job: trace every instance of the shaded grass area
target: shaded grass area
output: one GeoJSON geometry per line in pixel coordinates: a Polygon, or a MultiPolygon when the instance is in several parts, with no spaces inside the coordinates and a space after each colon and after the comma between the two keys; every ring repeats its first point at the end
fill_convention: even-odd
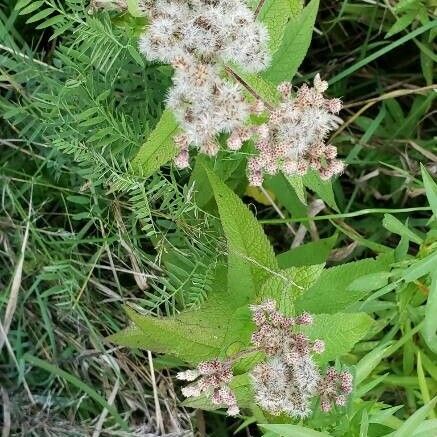
{"type": "MultiPolygon", "coordinates": [[[[104,44],[115,37],[133,41],[141,23],[114,20],[110,27],[100,26],[98,18],[82,28],[85,37],[80,41],[70,32],[51,40],[52,30],[39,30],[11,11],[13,5],[4,0],[0,5],[2,41],[0,69],[1,120],[0,131],[0,290],[1,325],[0,378],[3,412],[1,425],[13,435],[176,435],[191,435],[194,428],[201,435],[231,436],[240,424],[219,414],[193,413],[180,406],[181,396],[171,377],[173,368],[181,364],[165,356],[153,359],[146,352],[114,347],[103,339],[127,324],[122,305],[128,304],[164,315],[202,300],[209,283],[204,269],[217,250],[224,251],[223,240],[212,232],[204,234],[209,217],[194,222],[185,218],[196,210],[185,176],[166,171],[122,196],[107,183],[133,185],[126,162],[162,114],[162,100],[171,73],[166,66],[140,66],[124,49],[99,55],[90,44],[104,44]],[[75,136],[80,141],[90,140],[88,127],[84,129],[85,112],[98,115],[114,140],[108,148],[105,134],[95,138],[84,153],[69,153],[75,136]],[[188,269],[197,286],[188,287],[164,258],[169,244],[180,249],[187,238],[191,241],[190,251],[179,249],[182,259],[194,258],[188,269]],[[81,59],[81,53],[60,50],[62,37],[67,46],[74,41],[89,59],[81,59]],[[51,66],[54,59],[67,75],[52,69],[36,70],[34,59],[51,66]],[[113,65],[107,64],[105,56],[115,58],[113,65]],[[43,73],[51,80],[38,78],[43,73]]],[[[390,1],[322,2],[312,48],[294,83],[298,84],[318,72],[331,80],[330,93],[345,100],[344,124],[332,138],[349,166],[334,186],[339,212],[325,206],[302,241],[339,234],[328,263],[336,264],[374,255],[398,244],[399,238],[382,227],[382,212],[388,212],[422,231],[429,216],[420,175],[421,162],[434,177],[437,173],[434,40],[436,27],[431,2],[416,2],[425,8],[407,26],[387,38],[387,34],[407,12],[390,1]]],[[[368,397],[370,403],[377,399],[391,406],[404,405],[396,415],[403,420],[423,405],[426,395],[417,374],[414,316],[406,316],[409,297],[392,298],[403,312],[380,333],[359,345],[358,355],[374,349],[390,331],[394,340],[404,342],[375,370],[375,375],[389,374],[368,397]]],[[[292,213],[293,219],[280,219],[274,208],[245,197],[255,208],[278,252],[288,249],[295,239],[283,222],[307,222],[307,211],[280,205],[287,217],[292,213]]],[[[425,352],[421,357],[429,394],[434,396],[436,373],[431,353],[425,352]]],[[[71,26],[82,26],[83,8],[79,2],[77,17],[71,26]]],[[[353,423],[349,435],[359,435],[360,423],[353,423]]],[[[415,254],[419,245],[411,244],[410,253],[415,254]]],[[[256,436],[253,424],[247,429],[256,436]]]]}

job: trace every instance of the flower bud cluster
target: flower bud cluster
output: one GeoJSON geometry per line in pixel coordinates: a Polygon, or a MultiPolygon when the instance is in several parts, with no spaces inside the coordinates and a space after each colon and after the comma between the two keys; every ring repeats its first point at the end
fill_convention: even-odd
{"type": "Polygon", "coordinates": [[[333,405],[344,406],[347,400],[347,396],[352,392],[353,384],[353,377],[348,371],[339,372],[334,367],[328,368],[324,377],[318,382],[318,390],[320,397],[320,406],[322,411],[328,412],[332,409],[333,405]]]}
{"type": "Polygon", "coordinates": [[[326,180],[343,171],[344,167],[343,163],[336,158],[337,151],[335,146],[325,143],[325,139],[329,132],[338,126],[341,120],[337,115],[343,106],[339,99],[327,99],[323,95],[329,85],[321,79],[318,73],[314,80],[314,87],[309,87],[304,83],[293,96],[292,87],[290,83],[284,83],[277,86],[282,98],[281,103],[269,113],[267,122],[256,129],[255,134],[255,146],[259,154],[248,161],[248,177],[251,185],[261,186],[265,174],[273,175],[281,171],[288,176],[305,175],[310,168],[317,171],[322,179],[326,180]]]}
{"type": "Polygon", "coordinates": [[[206,393],[214,405],[227,407],[228,416],[240,414],[236,398],[229,386],[232,376],[232,364],[239,357],[255,351],[265,353],[266,359],[254,367],[250,373],[256,404],[271,415],[285,414],[298,419],[304,419],[312,413],[312,399],[316,396],[320,396],[320,407],[323,412],[329,412],[334,405],[343,406],[347,403],[347,396],[352,390],[352,375],[346,371],[341,372],[331,367],[327,369],[326,373],[323,377],[313,358],[313,354],[322,354],[326,347],[322,340],[311,340],[301,332],[301,327],[311,325],[314,319],[310,314],[304,313],[296,317],[288,317],[278,311],[275,300],[267,300],[259,305],[250,305],[252,319],[256,327],[251,339],[254,346],[225,361],[215,360],[199,364],[196,369],[178,373],[177,377],[182,380],[194,382],[181,390],[185,397],[191,397],[206,393]]]}
{"type": "Polygon", "coordinates": [[[233,376],[230,362],[225,362],[217,360],[200,363],[195,370],[188,370],[177,374],[177,379],[188,381],[196,381],[191,384],[183,388],[182,392],[185,397],[194,397],[204,393],[210,396],[211,400],[214,405],[223,406],[227,407],[227,415],[234,416],[239,414],[239,410],[236,397],[228,385],[233,376]]]}
{"type": "Polygon", "coordinates": [[[170,63],[174,68],[173,86],[168,95],[167,100],[168,107],[173,111],[183,131],[183,137],[178,139],[179,153],[175,161],[176,165],[181,168],[188,167],[188,149],[190,145],[209,155],[215,155],[219,148],[214,139],[219,132],[229,133],[242,127],[249,113],[249,105],[245,100],[240,86],[220,78],[223,63],[235,63],[248,72],[257,72],[266,68],[271,60],[268,50],[268,34],[264,24],[255,21],[255,16],[242,0],[158,0],[149,7],[150,25],[145,34],[141,36],[139,43],[140,50],[148,60],[170,63]]]}
{"type": "Polygon", "coordinates": [[[276,308],[276,301],[268,300],[261,304],[251,306],[252,318],[257,328],[252,337],[252,343],[265,352],[268,357],[266,361],[256,366],[251,373],[252,380],[255,392],[255,400],[260,407],[274,415],[285,414],[298,418],[306,418],[311,412],[311,398],[315,395],[320,378],[320,373],[312,358],[312,353],[322,353],[324,349],[324,344],[322,340],[311,341],[307,336],[295,330],[300,326],[313,324],[313,319],[310,314],[305,313],[295,318],[283,316],[276,308]]]}

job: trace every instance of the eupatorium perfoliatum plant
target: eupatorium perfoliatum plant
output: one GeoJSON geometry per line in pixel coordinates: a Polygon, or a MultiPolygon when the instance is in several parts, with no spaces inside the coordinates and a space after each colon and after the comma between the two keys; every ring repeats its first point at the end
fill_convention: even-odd
{"type": "MultiPolygon", "coordinates": [[[[343,415],[347,410],[348,398],[352,390],[353,380],[350,370],[334,361],[351,350],[356,342],[362,339],[374,324],[368,314],[350,311],[363,294],[359,290],[349,291],[338,284],[330,296],[326,290],[336,273],[336,268],[324,270],[322,264],[298,267],[280,268],[273,250],[259,223],[237,195],[222,182],[204,160],[202,166],[215,199],[222,228],[227,240],[227,255],[219,259],[215,271],[214,285],[203,304],[171,317],[161,317],[141,314],[127,306],[132,325],[109,338],[113,342],[132,347],[137,347],[173,355],[187,363],[189,370],[180,373],[178,378],[190,381],[183,391],[186,405],[209,409],[225,407],[230,415],[252,414],[262,423],[288,421],[310,420],[317,409],[326,412],[343,409],[343,415]]],[[[361,274],[377,270],[383,263],[373,264],[373,260],[366,260],[365,265],[348,268],[361,274]]]]}

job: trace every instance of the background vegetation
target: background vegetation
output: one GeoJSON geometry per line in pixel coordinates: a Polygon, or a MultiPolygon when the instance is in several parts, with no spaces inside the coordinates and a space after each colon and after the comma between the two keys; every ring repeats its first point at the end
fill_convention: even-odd
{"type": "MultiPolygon", "coordinates": [[[[135,42],[144,24],[143,19],[98,12],[81,0],[0,1],[0,290],[0,375],[3,435],[118,435],[232,435],[238,428],[241,435],[262,435],[253,424],[227,419],[219,412],[203,413],[182,407],[180,391],[171,377],[181,363],[166,356],[152,357],[151,353],[114,346],[104,338],[126,326],[125,303],[140,311],[166,316],[201,303],[214,285],[213,267],[227,247],[213,212],[207,207],[211,200],[209,187],[191,184],[189,172],[178,172],[168,165],[145,180],[135,175],[128,164],[161,117],[165,92],[173,74],[169,66],[147,64],[138,53],[135,42]]],[[[241,164],[225,154],[216,169],[257,215],[276,250],[292,265],[326,262],[330,267],[395,251],[391,267],[379,263],[379,274],[354,267],[347,284],[367,293],[357,309],[370,313],[377,322],[374,330],[343,359],[349,365],[360,363],[359,392],[349,412],[328,429],[334,435],[359,436],[400,435],[437,436],[431,400],[437,392],[436,342],[430,315],[437,312],[436,235],[437,194],[432,180],[437,173],[435,63],[436,7],[434,0],[321,1],[310,51],[293,84],[298,85],[318,72],[330,81],[330,95],[343,97],[345,122],[332,138],[348,165],[344,174],[332,185],[334,194],[307,192],[307,206],[300,201],[292,187],[279,177],[267,182],[268,194],[248,189],[241,164]],[[434,293],[433,308],[425,302],[434,293]]]]}

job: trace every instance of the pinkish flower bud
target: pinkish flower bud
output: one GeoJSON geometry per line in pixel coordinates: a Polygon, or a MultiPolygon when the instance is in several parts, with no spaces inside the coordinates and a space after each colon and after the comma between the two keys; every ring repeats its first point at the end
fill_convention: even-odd
{"type": "Polygon", "coordinates": [[[326,158],[331,160],[332,159],[336,158],[337,154],[337,148],[334,146],[330,144],[325,147],[324,152],[326,158]]]}
{"type": "Polygon", "coordinates": [[[182,134],[175,136],[174,139],[175,144],[177,145],[179,149],[183,150],[187,150],[189,145],[188,139],[186,135],[185,134],[182,134]]]}
{"type": "Polygon", "coordinates": [[[308,161],[303,159],[302,159],[298,161],[296,171],[297,175],[302,176],[303,176],[307,173],[309,165],[308,161]]]}
{"type": "Polygon", "coordinates": [[[214,156],[218,153],[219,149],[218,143],[213,140],[209,140],[200,147],[200,151],[203,153],[204,153],[209,156],[214,156]]]}
{"type": "Polygon", "coordinates": [[[335,404],[339,406],[345,406],[346,404],[346,397],[343,395],[338,395],[335,399],[335,404]]]}
{"type": "Polygon", "coordinates": [[[199,386],[196,384],[192,385],[190,385],[182,388],[182,392],[183,396],[188,397],[196,397],[200,395],[201,394],[201,390],[199,386]]]}
{"type": "Polygon", "coordinates": [[[332,160],[330,164],[330,169],[332,173],[333,174],[337,175],[342,173],[343,172],[345,167],[343,162],[339,160],[332,160]]]}
{"type": "Polygon", "coordinates": [[[258,115],[262,114],[265,110],[265,105],[263,101],[259,100],[257,100],[252,106],[251,108],[252,112],[258,115]]]}
{"type": "Polygon", "coordinates": [[[318,73],[317,73],[314,79],[314,87],[317,92],[321,94],[323,94],[328,88],[328,82],[321,80],[320,74],[318,73]]]}
{"type": "Polygon", "coordinates": [[[261,140],[266,140],[269,138],[270,130],[267,124],[262,124],[257,127],[257,132],[261,140]]]}
{"type": "Polygon", "coordinates": [[[264,180],[262,173],[259,171],[252,171],[254,172],[249,172],[248,176],[249,184],[252,186],[262,186],[263,182],[263,178],[264,180]]]}
{"type": "Polygon", "coordinates": [[[287,175],[294,175],[297,171],[297,162],[291,159],[287,159],[283,162],[282,167],[282,171],[287,175]]]}
{"type": "Polygon", "coordinates": [[[324,181],[328,181],[332,176],[333,175],[331,170],[330,167],[326,167],[321,169],[320,168],[319,175],[320,173],[320,178],[324,181]]]}
{"type": "Polygon", "coordinates": [[[349,372],[343,372],[339,374],[340,379],[341,389],[344,393],[348,394],[352,391],[353,381],[353,377],[351,373],[349,372]]]}
{"type": "Polygon", "coordinates": [[[333,98],[333,99],[326,100],[325,103],[326,110],[334,114],[336,114],[340,112],[343,106],[342,102],[341,100],[337,98],[333,98]]]}
{"type": "Polygon", "coordinates": [[[232,417],[237,416],[240,412],[240,411],[237,405],[231,405],[227,410],[227,414],[232,417]]]}
{"type": "Polygon", "coordinates": [[[322,411],[326,413],[330,411],[332,407],[331,408],[331,403],[327,400],[322,400],[320,404],[320,407],[322,411]]]}
{"type": "Polygon", "coordinates": [[[188,167],[189,167],[189,154],[187,150],[181,150],[181,152],[175,157],[174,162],[177,168],[178,167],[180,169],[184,169],[188,167]]]}
{"type": "Polygon", "coordinates": [[[237,134],[233,134],[228,138],[227,143],[227,145],[229,149],[234,151],[239,150],[242,146],[242,141],[241,137],[237,134]]]}
{"type": "Polygon", "coordinates": [[[286,97],[290,96],[292,88],[291,83],[287,82],[283,82],[277,86],[277,90],[281,93],[283,97],[288,98],[286,97]]]}
{"type": "Polygon", "coordinates": [[[200,374],[198,370],[187,370],[183,372],[178,372],[176,376],[178,378],[177,379],[189,381],[194,381],[200,374]]]}
{"type": "Polygon", "coordinates": [[[318,340],[320,339],[316,340],[315,339],[313,346],[313,351],[318,354],[322,354],[325,350],[325,342],[322,340],[318,340]]]}
{"type": "Polygon", "coordinates": [[[306,312],[304,313],[303,313],[299,316],[296,319],[296,323],[300,325],[310,325],[313,323],[313,319],[312,315],[306,312]]]}

